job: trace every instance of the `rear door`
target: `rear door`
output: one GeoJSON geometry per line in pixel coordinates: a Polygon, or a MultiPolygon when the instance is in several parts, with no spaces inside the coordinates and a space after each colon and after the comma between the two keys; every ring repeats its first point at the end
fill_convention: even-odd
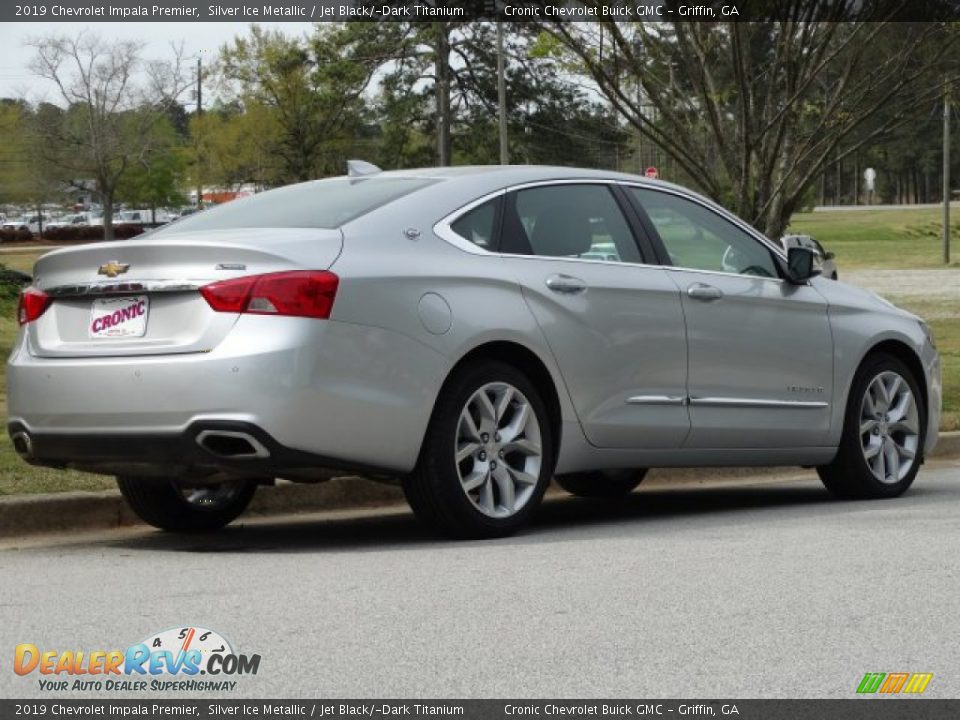
{"type": "Polygon", "coordinates": [[[650,265],[624,212],[616,189],[604,183],[566,182],[526,187],[507,193],[499,248],[522,287],[523,294],[554,354],[589,442],[597,446],[612,448],[679,448],[689,431],[689,418],[684,401],[686,380],[686,340],[679,292],[662,267],[650,265]]]}

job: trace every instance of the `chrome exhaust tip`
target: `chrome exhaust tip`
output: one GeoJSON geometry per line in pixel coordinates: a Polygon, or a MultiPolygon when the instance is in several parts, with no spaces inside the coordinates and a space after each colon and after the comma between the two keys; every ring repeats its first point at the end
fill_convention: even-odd
{"type": "Polygon", "coordinates": [[[270,452],[263,444],[250,434],[245,432],[218,430],[205,430],[196,435],[196,443],[207,452],[220,458],[240,460],[247,459],[264,459],[270,457],[270,452]]]}
{"type": "Polygon", "coordinates": [[[33,447],[31,438],[26,432],[20,431],[13,434],[11,438],[14,449],[21,458],[25,460],[29,460],[33,458],[33,447]]]}

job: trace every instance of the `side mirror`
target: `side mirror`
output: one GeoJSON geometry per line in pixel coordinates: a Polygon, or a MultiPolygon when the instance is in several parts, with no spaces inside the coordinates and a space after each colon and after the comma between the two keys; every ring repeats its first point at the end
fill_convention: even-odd
{"type": "Polygon", "coordinates": [[[831,260],[835,258],[835,253],[831,251],[826,251],[824,255],[824,259],[827,260],[831,260]]]}
{"type": "Polygon", "coordinates": [[[787,255],[787,269],[788,279],[795,284],[800,284],[804,283],[813,277],[820,274],[820,270],[815,267],[815,253],[808,248],[795,246],[790,248],[787,255]]]}

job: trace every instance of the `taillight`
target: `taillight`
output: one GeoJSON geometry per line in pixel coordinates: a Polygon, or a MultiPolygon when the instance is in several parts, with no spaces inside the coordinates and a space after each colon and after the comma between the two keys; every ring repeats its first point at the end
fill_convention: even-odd
{"type": "Polygon", "coordinates": [[[52,298],[45,293],[38,289],[33,287],[28,287],[21,291],[19,299],[18,312],[18,321],[21,326],[25,325],[39,318],[51,304],[52,298]]]}
{"type": "Polygon", "coordinates": [[[290,271],[243,277],[216,282],[200,288],[200,292],[214,311],[221,312],[294,316],[327,319],[331,312],[339,282],[338,276],[328,271],[290,271]]]}

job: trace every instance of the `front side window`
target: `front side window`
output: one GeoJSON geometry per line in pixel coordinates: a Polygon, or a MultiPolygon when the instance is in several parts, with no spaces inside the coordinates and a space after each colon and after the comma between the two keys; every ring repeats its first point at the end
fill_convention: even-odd
{"type": "Polygon", "coordinates": [[[673,194],[631,186],[626,191],[644,210],[657,231],[674,267],[776,278],[778,274],[772,254],[760,241],[704,206],[673,194]]]}
{"type": "Polygon", "coordinates": [[[513,202],[506,205],[500,251],[507,253],[616,262],[641,262],[640,254],[632,232],[611,191],[607,186],[598,184],[559,184],[516,191],[513,202]]]}

